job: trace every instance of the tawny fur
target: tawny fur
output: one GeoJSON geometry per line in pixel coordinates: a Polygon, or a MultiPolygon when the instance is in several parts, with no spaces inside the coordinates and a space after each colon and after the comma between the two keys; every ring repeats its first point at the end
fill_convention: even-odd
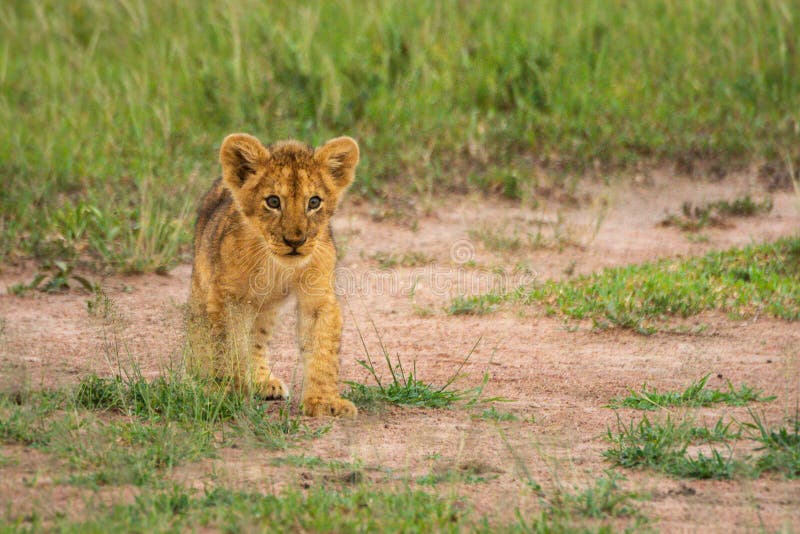
{"type": "Polygon", "coordinates": [[[190,306],[193,318],[204,320],[213,339],[222,342],[230,335],[230,319],[237,313],[248,313],[254,316],[246,365],[234,369],[217,367],[217,374],[230,375],[235,384],[248,384],[265,398],[281,398],[288,394],[285,384],[271,373],[268,362],[267,345],[281,304],[291,293],[297,296],[297,332],[304,370],[302,405],[307,415],[355,416],[357,410],[351,402],[341,398],[338,392],[339,348],[342,324],[341,313],[333,288],[336,251],[328,224],[344,191],[352,182],[359,157],[357,142],[348,137],[336,138],[315,149],[295,141],[284,141],[266,147],[256,138],[246,134],[232,134],[224,140],[220,152],[223,175],[205,195],[199,208],[195,234],[190,306]],[[281,204],[277,209],[269,206],[266,198],[277,196],[281,204]],[[315,207],[314,196],[320,199],[319,207],[315,207]]]}

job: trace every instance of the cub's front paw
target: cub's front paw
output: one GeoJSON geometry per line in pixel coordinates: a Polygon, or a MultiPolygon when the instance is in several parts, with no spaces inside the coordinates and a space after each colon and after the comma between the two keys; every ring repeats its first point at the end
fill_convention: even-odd
{"type": "Polygon", "coordinates": [[[284,382],[277,378],[271,377],[255,384],[256,394],[260,397],[266,399],[281,399],[288,398],[288,389],[284,382]]]}
{"type": "Polygon", "coordinates": [[[304,414],[313,417],[329,416],[340,417],[355,417],[358,411],[354,404],[348,400],[339,397],[326,399],[322,398],[317,398],[305,399],[303,403],[303,410],[304,414]]]}

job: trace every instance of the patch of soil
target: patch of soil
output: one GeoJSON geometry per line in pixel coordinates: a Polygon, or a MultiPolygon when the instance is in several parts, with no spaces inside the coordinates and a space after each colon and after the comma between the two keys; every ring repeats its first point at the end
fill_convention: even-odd
{"type": "MultiPolygon", "coordinates": [[[[542,203],[537,209],[478,197],[433,199],[429,215],[412,225],[376,220],[370,205],[345,205],[334,225],[343,254],[338,275],[345,318],[341,379],[369,383],[373,380],[356,360],[364,358],[361,335],[373,354],[381,354],[378,335],[391,355],[416,363],[417,376],[428,383],[444,384],[479,340],[455,387],[476,387],[485,372],[491,377],[483,395],[509,398],[497,408],[517,414],[516,422],[496,423],[475,418],[465,410],[432,410],[392,407],[377,413],[362,413],[356,421],[333,421],[329,433],[301,445],[304,454],[370,465],[367,480],[388,484],[420,477],[448,466],[483,465],[493,473],[480,483],[444,482],[435,487],[453,489],[494,519],[513,521],[515,508],[530,514],[541,506],[536,484],[544,490],[586,488],[610,466],[603,459],[605,430],[618,424],[615,412],[605,407],[610,399],[644,383],[660,389],[680,389],[710,372],[709,387],[747,384],[779,398],[756,408],[772,424],[793,413],[800,396],[800,330],[796,324],[763,317],[737,322],[717,313],[704,313],[687,323],[706,326],[699,335],[658,333],[647,338],[625,330],[568,331],[560,320],[544,317],[534,308],[511,309],[485,316],[448,316],[443,310],[454,296],[537,279],[564,278],[612,266],[689,255],[791,235],[800,227],[797,195],[774,193],[772,212],[752,218],[731,219],[731,227],[703,229],[701,240],[659,224],[666,212],[677,213],[685,200],[700,203],[764,193],[756,177],[745,173],[711,184],[656,173],[645,184],[609,187],[584,183],[579,194],[594,200],[578,208],[542,203]],[[374,256],[379,253],[423,253],[432,263],[382,270],[374,256]],[[520,238],[520,247],[499,250],[470,236],[477,227],[520,238]]],[[[36,387],[72,383],[91,371],[107,376],[134,362],[151,377],[180,361],[183,339],[183,307],[188,295],[191,265],[180,265],[167,275],[115,276],[101,281],[120,313],[114,322],[92,317],[86,309],[90,296],[78,291],[56,294],[0,295],[0,314],[5,324],[0,345],[0,388],[26,381],[36,387]]],[[[788,529],[800,523],[800,484],[772,477],[732,481],[678,481],[648,472],[620,471],[629,478],[622,486],[652,496],[640,506],[664,530],[698,530],[708,526],[719,530],[788,529]]],[[[242,489],[274,491],[286,485],[318,483],[305,469],[271,465],[270,460],[287,453],[225,448],[221,457],[176,469],[173,476],[201,488],[210,473],[242,489]]],[[[290,304],[272,342],[273,370],[297,391],[301,380],[290,304]]],[[[26,500],[16,488],[22,483],[16,467],[4,465],[0,498],[26,500]]],[[[32,278],[31,271],[13,267],[0,274],[0,288],[32,278]]],[[[698,411],[709,422],[722,415],[746,419],[746,409],[722,407],[698,411]]],[[[638,412],[619,410],[621,423],[640,416],[638,412]]],[[[66,488],[63,499],[77,501],[81,491],[66,488]]]]}

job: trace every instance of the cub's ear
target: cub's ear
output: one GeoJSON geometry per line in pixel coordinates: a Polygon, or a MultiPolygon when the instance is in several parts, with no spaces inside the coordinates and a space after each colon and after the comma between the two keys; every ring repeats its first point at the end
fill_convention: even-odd
{"type": "Polygon", "coordinates": [[[316,149],[314,156],[315,160],[325,167],[337,186],[343,189],[351,184],[355,175],[355,168],[359,160],[359,149],[355,140],[347,136],[331,139],[322,146],[316,149]]]}
{"type": "Polygon", "coordinates": [[[269,152],[256,137],[247,134],[239,133],[229,135],[224,139],[220,151],[220,161],[223,171],[223,182],[230,188],[240,188],[251,175],[255,174],[257,168],[269,158],[269,152]]]}

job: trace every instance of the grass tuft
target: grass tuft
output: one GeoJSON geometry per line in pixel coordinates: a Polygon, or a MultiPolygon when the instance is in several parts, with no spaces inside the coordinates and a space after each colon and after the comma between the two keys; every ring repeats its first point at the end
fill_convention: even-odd
{"type": "Polygon", "coordinates": [[[415,362],[410,370],[405,368],[399,356],[393,361],[374,323],[371,323],[378,338],[384,361],[387,365],[391,380],[385,383],[378,374],[371,354],[360,330],[358,331],[366,356],[365,360],[358,360],[359,365],[366,369],[377,385],[371,386],[354,382],[346,382],[350,389],[343,395],[360,407],[373,407],[379,404],[391,404],[431,408],[447,408],[460,401],[477,402],[488,379],[485,374],[481,386],[468,390],[456,390],[449,388],[460,375],[460,371],[469,359],[480,341],[479,338],[454,373],[442,386],[437,387],[419,380],[415,362]]]}
{"type": "Polygon", "coordinates": [[[458,296],[454,298],[446,309],[446,312],[451,315],[484,315],[492,312],[496,310],[496,305],[491,302],[484,294],[479,296],[458,296]]]}
{"type": "Polygon", "coordinates": [[[435,486],[442,483],[457,484],[457,483],[470,485],[484,483],[495,479],[499,477],[502,471],[482,462],[474,461],[469,462],[464,462],[456,466],[451,465],[439,466],[435,466],[431,472],[416,479],[416,484],[424,486],[435,486]]]}
{"type": "Polygon", "coordinates": [[[248,400],[242,393],[228,390],[224,387],[192,378],[160,377],[150,381],[135,375],[129,379],[118,376],[107,378],[90,375],[82,380],[77,387],[75,401],[78,406],[91,410],[112,411],[141,418],[188,422],[215,423],[232,419],[243,410],[248,400]]]}
{"type": "Polygon", "coordinates": [[[427,254],[422,252],[416,251],[401,253],[394,253],[379,251],[371,256],[378,264],[381,269],[389,269],[397,267],[415,267],[430,264],[434,262],[434,258],[427,254]]]}
{"type": "Polygon", "coordinates": [[[775,429],[767,428],[760,417],[751,412],[753,422],[747,424],[750,428],[755,429],[757,433],[754,439],[762,445],[758,450],[762,451],[756,462],[756,467],[761,471],[781,473],[788,478],[800,478],[800,414],[796,413],[793,419],[789,421],[788,426],[783,426],[775,429]]]}
{"type": "Polygon", "coordinates": [[[478,414],[472,416],[476,419],[487,420],[497,422],[507,422],[518,421],[519,417],[514,413],[497,410],[493,404],[490,408],[484,410],[478,414]]]}
{"type": "Polygon", "coordinates": [[[630,501],[641,497],[636,493],[622,490],[619,486],[619,480],[626,480],[621,475],[607,472],[606,476],[598,478],[593,485],[579,492],[572,494],[564,492],[558,492],[551,500],[549,508],[551,514],[560,515],[567,513],[576,514],[583,517],[598,519],[608,517],[629,517],[638,515],[637,510],[632,506],[630,501]]]}
{"type": "Polygon", "coordinates": [[[775,428],[768,428],[759,416],[750,411],[751,422],[737,424],[734,430],[734,420],[724,423],[721,417],[712,427],[694,426],[689,419],[676,423],[669,416],[663,421],[652,421],[646,416],[636,423],[632,421],[626,426],[619,422],[616,434],[608,429],[607,438],[613,445],[603,455],[616,465],[628,468],[647,468],[678,477],[705,479],[729,479],[741,476],[757,477],[766,472],[777,473],[791,479],[800,478],[800,421],[796,415],[787,425],[775,428]],[[755,450],[756,454],[741,458],[733,458],[734,443],[746,437],[762,445],[755,450]],[[724,451],[714,446],[691,454],[690,449],[709,444],[724,444],[724,451]],[[746,434],[747,429],[755,434],[746,434]]]}
{"type": "Polygon", "coordinates": [[[723,453],[716,448],[710,448],[710,452],[700,451],[693,455],[689,451],[689,447],[696,444],[719,443],[727,445],[728,441],[741,437],[741,430],[732,430],[732,422],[724,423],[721,417],[713,427],[695,427],[689,419],[677,423],[669,416],[662,422],[652,421],[645,416],[635,424],[632,420],[628,427],[619,423],[616,435],[609,429],[606,437],[613,445],[611,449],[605,451],[604,456],[618,466],[629,468],[648,468],[678,477],[705,479],[731,479],[738,473],[745,473],[749,470],[746,464],[733,458],[730,448],[723,453]]]}
{"type": "Polygon", "coordinates": [[[706,384],[711,374],[707,374],[699,380],[694,382],[681,392],[668,392],[660,393],[654,389],[648,389],[647,385],[643,383],[641,391],[630,391],[630,395],[624,398],[618,397],[611,400],[609,404],[610,408],[618,408],[623,407],[644,410],[654,410],[669,407],[702,407],[720,403],[732,406],[744,406],[751,402],[770,402],[775,400],[776,396],[762,396],[761,391],[743,384],[737,391],[731,382],[727,381],[728,391],[706,388],[706,384]]]}
{"type": "Polygon", "coordinates": [[[769,213],[773,207],[772,199],[768,198],[759,201],[752,199],[749,194],[730,201],[722,200],[713,202],[700,206],[694,205],[690,202],[684,202],[681,215],[670,215],[660,223],[664,226],[674,226],[685,231],[696,232],[708,226],[725,226],[727,217],[750,217],[760,214],[769,213]]]}

